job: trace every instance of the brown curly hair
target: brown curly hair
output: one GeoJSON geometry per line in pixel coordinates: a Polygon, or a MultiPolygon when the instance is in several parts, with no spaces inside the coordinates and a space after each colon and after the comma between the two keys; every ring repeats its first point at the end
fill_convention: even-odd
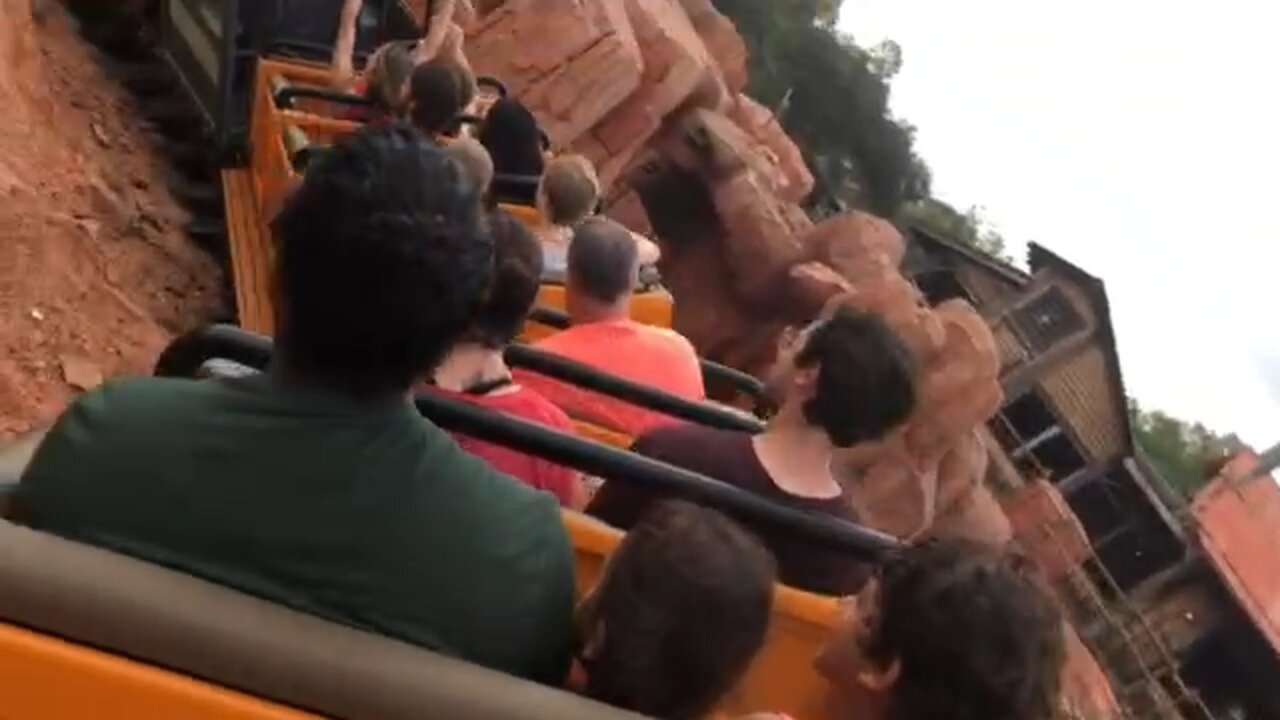
{"type": "Polygon", "coordinates": [[[1030,562],[1018,554],[1002,553],[976,542],[930,539],[891,558],[881,570],[879,612],[863,649],[878,663],[900,662],[901,674],[894,685],[887,714],[889,720],[1049,720],[1057,711],[1065,648],[1060,611],[1030,562]]]}

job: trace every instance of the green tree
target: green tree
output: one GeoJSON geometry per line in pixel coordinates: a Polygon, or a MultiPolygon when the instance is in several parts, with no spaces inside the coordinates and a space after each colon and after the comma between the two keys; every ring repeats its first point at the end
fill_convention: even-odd
{"type": "Polygon", "coordinates": [[[828,0],[716,0],[716,6],[733,20],[749,49],[750,95],[771,108],[786,107],[780,118],[785,129],[795,139],[816,177],[815,201],[829,198],[891,217],[903,203],[928,197],[931,178],[927,167],[914,150],[914,127],[893,117],[888,108],[889,80],[902,64],[902,49],[890,41],[869,52],[857,46],[851,37],[836,31],[833,24],[841,3],[828,0]]]}
{"type": "Polygon", "coordinates": [[[1140,408],[1136,401],[1130,400],[1131,421],[1136,441],[1154,467],[1172,488],[1189,499],[1211,479],[1212,470],[1233,444],[1232,437],[1219,435],[1198,422],[1187,422],[1158,410],[1146,411],[1140,408]]]}
{"type": "Polygon", "coordinates": [[[1013,262],[1006,252],[1005,239],[986,219],[981,208],[974,206],[962,213],[950,205],[935,198],[926,198],[905,204],[899,212],[899,219],[908,225],[915,225],[939,237],[964,244],[1007,262],[1013,262]]]}

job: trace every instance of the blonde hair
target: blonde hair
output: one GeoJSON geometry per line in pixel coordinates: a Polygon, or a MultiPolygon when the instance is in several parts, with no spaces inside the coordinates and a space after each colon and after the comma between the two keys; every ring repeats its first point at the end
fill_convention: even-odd
{"type": "Polygon", "coordinates": [[[599,199],[600,187],[595,169],[591,162],[581,155],[562,155],[551,160],[547,165],[542,176],[539,189],[546,203],[547,220],[554,225],[563,226],[573,225],[593,214],[599,199]]]}
{"type": "Polygon", "coordinates": [[[494,173],[494,168],[492,160],[487,150],[478,141],[468,138],[461,138],[451,142],[443,148],[446,154],[461,165],[481,192],[486,192],[490,186],[494,173]]]}

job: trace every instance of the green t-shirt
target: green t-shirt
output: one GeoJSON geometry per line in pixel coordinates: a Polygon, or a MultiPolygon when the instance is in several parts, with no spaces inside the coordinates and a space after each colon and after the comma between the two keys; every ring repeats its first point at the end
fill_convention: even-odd
{"type": "Polygon", "coordinates": [[[574,597],[572,549],[554,498],[520,484],[460,450],[447,434],[421,417],[407,399],[370,406],[284,388],[265,375],[239,379],[202,381],[144,378],[112,382],[74,402],[53,427],[21,479],[18,498],[30,526],[169,566],[315,615],[384,634],[529,679],[558,685],[567,673],[574,597]]]}

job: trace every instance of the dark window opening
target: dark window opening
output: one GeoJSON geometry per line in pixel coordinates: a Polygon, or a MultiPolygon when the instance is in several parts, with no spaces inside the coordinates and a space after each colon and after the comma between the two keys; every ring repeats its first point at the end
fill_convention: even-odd
{"type": "Polygon", "coordinates": [[[973,299],[966,289],[953,272],[949,270],[931,270],[916,275],[914,279],[930,306],[935,306],[952,299],[962,299],[974,304],[973,299]]]}
{"type": "Polygon", "coordinates": [[[1117,496],[1116,490],[1104,476],[1087,482],[1067,494],[1067,502],[1079,519],[1087,534],[1092,539],[1103,537],[1114,532],[1122,526],[1125,520],[1124,503],[1117,496]]]}
{"type": "Polygon", "coordinates": [[[1055,484],[1064,480],[1086,467],[1086,460],[1069,437],[1065,434],[1059,433],[1039,444],[1030,453],[1042,468],[1048,471],[1050,478],[1055,484]]]}
{"type": "Polygon", "coordinates": [[[1069,492],[1066,497],[1068,503],[1081,522],[1102,565],[1120,587],[1125,591],[1182,559],[1185,549],[1177,535],[1165,525],[1160,515],[1127,471],[1120,469],[1107,475],[1090,480],[1069,492]]]}
{"type": "Polygon", "coordinates": [[[1182,557],[1182,546],[1165,526],[1137,520],[1113,536],[1095,545],[1096,555],[1121,589],[1127,592],[1145,580],[1177,563],[1182,557]]]}
{"type": "Polygon", "coordinates": [[[1268,642],[1251,619],[1234,605],[1227,605],[1227,611],[1222,625],[1202,638],[1187,651],[1183,668],[1183,678],[1201,697],[1218,718],[1242,717],[1248,720],[1265,720],[1280,717],[1280,694],[1273,690],[1280,685],[1280,662],[1268,642]],[[1233,708],[1242,714],[1231,715],[1233,708]]]}
{"type": "Polygon", "coordinates": [[[1039,395],[1033,392],[1027,392],[1005,405],[999,413],[1012,429],[1020,441],[1011,450],[1037,437],[1056,425],[1057,421],[1052,412],[1039,395]]]}
{"type": "Polygon", "coordinates": [[[1032,349],[1038,352],[1045,352],[1056,343],[1084,329],[1085,325],[1084,318],[1071,303],[1065,292],[1060,287],[1050,287],[1012,312],[1012,317],[1018,329],[1032,349]]]}

